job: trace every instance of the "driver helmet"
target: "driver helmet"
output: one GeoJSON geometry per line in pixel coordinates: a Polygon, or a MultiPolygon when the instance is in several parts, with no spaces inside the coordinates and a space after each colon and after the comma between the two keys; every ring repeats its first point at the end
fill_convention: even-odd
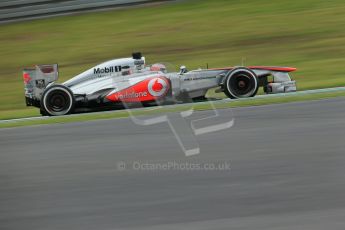
{"type": "Polygon", "coordinates": [[[166,66],[160,63],[155,63],[157,64],[153,64],[150,68],[150,71],[161,71],[161,72],[165,73],[167,72],[166,67],[166,66]]]}

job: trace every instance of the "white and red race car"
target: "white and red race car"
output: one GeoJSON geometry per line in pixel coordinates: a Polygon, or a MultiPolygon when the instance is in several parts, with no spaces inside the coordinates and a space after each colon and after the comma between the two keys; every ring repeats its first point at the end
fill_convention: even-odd
{"type": "Polygon", "coordinates": [[[164,64],[156,64],[149,66],[145,64],[145,58],[139,53],[135,53],[129,58],[123,58],[111,60],[100,64],[80,74],[61,84],[54,83],[58,78],[58,65],[38,65],[34,68],[27,68],[23,70],[26,104],[40,108],[41,114],[53,116],[89,111],[102,110],[121,106],[141,103],[142,105],[185,101],[189,99],[197,99],[204,98],[209,89],[218,87],[217,92],[223,92],[230,98],[245,98],[255,96],[259,87],[264,87],[265,93],[283,93],[296,91],[296,84],[288,74],[297,68],[283,67],[252,66],[248,67],[230,67],[214,69],[200,69],[189,71],[182,65],[179,72],[169,72],[164,64]]]}

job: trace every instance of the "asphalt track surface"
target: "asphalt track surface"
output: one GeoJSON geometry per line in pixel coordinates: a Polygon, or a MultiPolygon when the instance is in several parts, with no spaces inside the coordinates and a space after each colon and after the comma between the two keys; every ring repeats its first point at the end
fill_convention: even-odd
{"type": "MultiPolygon", "coordinates": [[[[263,229],[267,230],[304,229],[323,230],[344,229],[345,223],[345,116],[345,98],[223,110],[235,118],[234,126],[225,130],[196,136],[201,150],[201,154],[186,158],[167,123],[148,126],[135,125],[130,119],[101,120],[87,122],[4,129],[0,129],[0,229],[145,229],[208,229],[263,229]],[[195,163],[206,164],[230,162],[231,170],[137,170],[133,166],[136,162],[140,164],[195,163]],[[125,162],[126,169],[121,168],[121,162],[125,162]]],[[[196,112],[196,116],[203,117],[207,112],[196,112]]],[[[227,117],[219,118],[226,122],[227,117]]]]}
{"type": "MultiPolygon", "coordinates": [[[[260,99],[278,97],[299,96],[315,94],[321,93],[325,93],[338,92],[345,91],[345,87],[334,87],[332,88],[326,88],[320,89],[308,90],[293,92],[286,93],[272,94],[259,95],[254,97],[237,99],[229,99],[229,98],[211,101],[214,104],[220,104],[225,102],[238,101],[244,101],[260,99]]],[[[0,124],[3,123],[13,123],[22,121],[33,120],[38,120],[51,119],[54,117],[44,116],[39,116],[35,117],[31,117],[21,118],[12,119],[0,120],[0,124]]],[[[166,105],[165,108],[169,108],[181,106],[185,106],[189,104],[197,104],[195,103],[184,103],[182,104],[166,105]]],[[[113,111],[93,112],[93,114],[110,113],[114,113],[124,111],[122,110],[111,110],[113,111]]],[[[198,102],[198,104],[210,104],[210,100],[205,102],[198,102]]],[[[151,108],[138,108],[135,110],[151,110],[151,108]]],[[[83,114],[73,114],[71,115],[66,115],[69,116],[82,116],[83,114]]],[[[84,113],[84,116],[85,115],[92,114],[90,113],[84,113]]]]}

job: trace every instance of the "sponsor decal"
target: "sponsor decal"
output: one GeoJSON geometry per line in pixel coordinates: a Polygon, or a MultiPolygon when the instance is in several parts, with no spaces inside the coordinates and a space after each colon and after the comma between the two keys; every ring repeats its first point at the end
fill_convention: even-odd
{"type": "Polygon", "coordinates": [[[23,79],[25,84],[27,84],[31,81],[31,77],[30,77],[29,73],[25,72],[23,74],[23,79]]]}
{"type": "Polygon", "coordinates": [[[160,97],[161,96],[167,92],[168,84],[166,80],[162,78],[154,78],[150,80],[148,84],[148,90],[151,95],[156,97],[160,97]]]}
{"type": "Polygon", "coordinates": [[[169,81],[166,77],[160,76],[146,79],[138,83],[120,91],[109,94],[106,98],[111,101],[116,102],[136,102],[153,101],[158,99],[166,95],[170,87],[169,81]]]}
{"type": "Polygon", "coordinates": [[[45,81],[42,79],[37,80],[35,81],[36,85],[37,88],[41,89],[45,88],[45,81]]]}
{"type": "Polygon", "coordinates": [[[184,79],[184,81],[189,81],[198,80],[213,79],[217,77],[215,76],[205,76],[203,77],[189,77],[184,79]]]}
{"type": "Polygon", "coordinates": [[[144,65],[145,64],[144,60],[135,60],[134,63],[134,65],[144,65]]]}
{"type": "Polygon", "coordinates": [[[124,94],[120,94],[118,95],[118,99],[122,101],[126,99],[131,99],[145,97],[147,96],[147,92],[132,92],[128,93],[127,90],[124,94]]]}
{"type": "Polygon", "coordinates": [[[117,72],[121,72],[122,68],[121,66],[112,66],[110,67],[98,68],[94,68],[94,74],[112,73],[117,72]]]}

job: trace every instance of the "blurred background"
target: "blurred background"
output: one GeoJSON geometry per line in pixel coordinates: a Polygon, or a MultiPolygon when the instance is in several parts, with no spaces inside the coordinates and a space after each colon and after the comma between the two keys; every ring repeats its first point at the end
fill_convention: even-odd
{"type": "Polygon", "coordinates": [[[345,54],[345,2],[341,0],[324,1],[320,0],[282,0],[278,1],[264,0],[211,0],[157,1],[114,1],[71,0],[67,1],[15,0],[15,1],[0,1],[0,117],[8,117],[12,114],[39,115],[36,108],[29,109],[25,107],[21,72],[23,68],[37,64],[59,63],[60,81],[61,82],[107,59],[130,56],[133,51],[141,51],[146,57],[148,63],[167,62],[177,65],[186,65],[189,69],[209,66],[214,67],[241,65],[244,59],[247,65],[277,65],[298,67],[298,71],[292,75],[297,82],[299,90],[340,86],[344,86],[345,54]],[[133,2],[149,4],[131,6],[133,2]],[[36,18],[32,19],[33,14],[36,18]]]}
{"type": "MultiPolygon", "coordinates": [[[[180,123],[195,128],[194,122],[209,118],[217,124],[229,124],[229,116],[237,119],[231,128],[195,137],[202,154],[186,158],[176,140],[176,130],[171,121],[150,126],[139,125],[131,119],[107,119],[79,122],[91,118],[75,116],[27,121],[34,121],[70,122],[65,124],[32,126],[22,128],[0,129],[0,230],[25,229],[71,229],[75,230],[114,229],[150,230],[175,229],[262,229],[266,230],[345,229],[345,157],[344,153],[345,103],[344,97],[333,99],[221,110],[227,116],[213,116],[205,111],[199,111],[180,123]],[[137,162],[144,164],[229,163],[232,170],[161,170],[155,171],[130,169],[137,162]]],[[[339,0],[167,0],[163,1],[133,0],[0,0],[0,120],[18,117],[39,116],[39,109],[25,107],[22,73],[22,68],[42,64],[59,63],[60,83],[105,60],[130,56],[132,52],[142,51],[148,63],[165,62],[175,66],[186,65],[188,69],[214,67],[241,65],[244,59],[246,65],[276,65],[297,67],[299,71],[291,73],[300,90],[345,86],[345,0],[339,0]]],[[[160,111],[174,115],[175,108],[160,111]]],[[[99,118],[106,118],[104,114],[93,114],[99,118]]],[[[115,118],[115,113],[110,113],[108,118],[115,118]]],[[[150,115],[139,110],[136,114],[150,115]]],[[[36,124],[13,122],[20,125],[36,124]]],[[[186,140],[183,131],[180,139],[186,140]]]]}

